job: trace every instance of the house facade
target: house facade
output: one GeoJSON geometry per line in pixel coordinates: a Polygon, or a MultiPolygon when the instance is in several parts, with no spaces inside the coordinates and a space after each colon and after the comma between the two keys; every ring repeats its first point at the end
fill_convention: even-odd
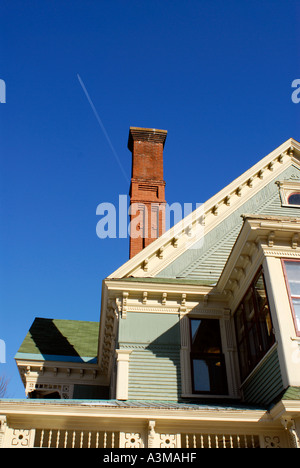
{"type": "Polygon", "coordinates": [[[130,259],[103,281],[100,322],[83,322],[36,318],[16,355],[16,360],[27,396],[25,400],[1,400],[0,405],[0,447],[17,447],[232,448],[300,448],[300,144],[291,138],[169,230],[164,231],[166,205],[163,174],[163,150],[167,134],[164,130],[130,128],[128,148],[132,151],[131,212],[135,234],[130,237],[130,259]]]}

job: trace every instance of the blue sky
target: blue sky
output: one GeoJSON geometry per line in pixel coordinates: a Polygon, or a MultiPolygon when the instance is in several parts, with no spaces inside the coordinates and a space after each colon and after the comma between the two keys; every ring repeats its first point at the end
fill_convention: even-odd
{"type": "Polygon", "coordinates": [[[0,7],[0,78],[6,82],[6,103],[0,103],[0,210],[1,222],[0,245],[0,338],[6,342],[6,363],[0,364],[0,373],[10,378],[8,397],[23,398],[24,393],[14,360],[14,356],[35,317],[99,321],[102,280],[127,260],[129,249],[128,239],[99,239],[96,234],[96,207],[103,202],[118,204],[119,194],[128,194],[131,163],[131,155],[127,148],[129,126],[168,129],[164,158],[167,202],[202,203],[290,137],[300,140],[300,105],[292,102],[292,81],[300,78],[300,1],[166,0],[137,1],[103,0],[2,0],[0,7]],[[79,82],[78,74],[87,90],[102,123],[101,127],[79,82]]]}

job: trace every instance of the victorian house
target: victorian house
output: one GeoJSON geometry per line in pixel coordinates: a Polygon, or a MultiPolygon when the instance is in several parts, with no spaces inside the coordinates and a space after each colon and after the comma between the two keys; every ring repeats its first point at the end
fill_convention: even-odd
{"type": "Polygon", "coordinates": [[[132,152],[131,207],[131,228],[129,260],[103,281],[100,322],[69,321],[51,317],[35,319],[15,357],[27,396],[24,400],[0,400],[0,446],[6,447],[193,448],[285,448],[300,447],[300,142],[289,139],[186,217],[165,231],[166,206],[163,170],[163,153],[167,131],[131,127],[129,133],[128,148],[132,152]]]}

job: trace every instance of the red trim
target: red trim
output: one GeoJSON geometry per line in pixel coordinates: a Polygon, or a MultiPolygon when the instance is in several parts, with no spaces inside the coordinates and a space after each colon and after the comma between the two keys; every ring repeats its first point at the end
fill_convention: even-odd
{"type": "Polygon", "coordinates": [[[300,260],[296,259],[288,259],[284,258],[286,259],[281,259],[285,281],[287,289],[289,300],[293,318],[294,325],[296,333],[296,336],[300,336],[300,329],[298,329],[296,316],[293,302],[292,298],[296,296],[292,296],[289,282],[286,270],[285,262],[295,262],[300,264],[300,260]]]}

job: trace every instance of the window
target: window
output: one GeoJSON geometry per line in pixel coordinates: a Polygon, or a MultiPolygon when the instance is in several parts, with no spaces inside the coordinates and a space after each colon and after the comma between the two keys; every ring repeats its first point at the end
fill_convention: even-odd
{"type": "Polygon", "coordinates": [[[293,317],[297,335],[300,336],[300,260],[283,260],[286,281],[292,310],[293,314],[293,317]]]}
{"type": "Polygon", "coordinates": [[[280,194],[282,205],[282,206],[291,208],[300,207],[300,182],[298,181],[278,181],[277,183],[279,187],[280,194]]]}
{"type": "Polygon", "coordinates": [[[191,341],[191,364],[193,388],[193,393],[210,394],[218,395],[223,394],[227,394],[227,383],[224,357],[222,353],[221,339],[219,321],[216,319],[190,319],[191,341]]]}
{"type": "Polygon", "coordinates": [[[300,192],[298,193],[291,193],[293,194],[289,195],[288,200],[288,204],[291,205],[300,205],[300,192]]]}
{"type": "Polygon", "coordinates": [[[260,271],[256,276],[235,314],[235,322],[241,377],[245,379],[275,342],[272,323],[262,271],[260,271]]]}

